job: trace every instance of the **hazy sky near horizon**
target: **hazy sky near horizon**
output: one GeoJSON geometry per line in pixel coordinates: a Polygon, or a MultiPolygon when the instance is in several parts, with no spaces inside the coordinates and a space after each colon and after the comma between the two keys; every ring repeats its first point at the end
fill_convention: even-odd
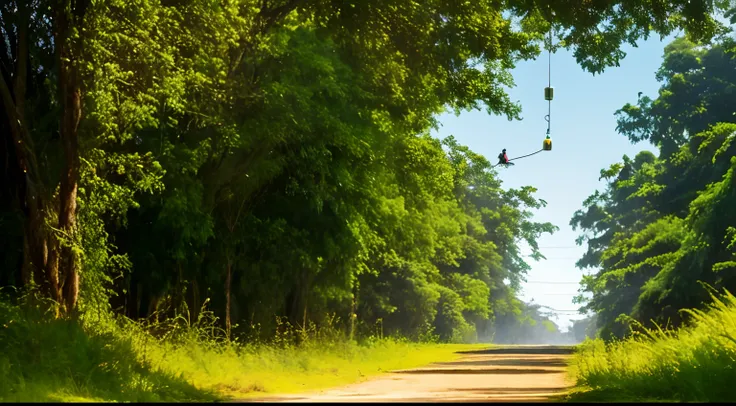
{"type": "MultiPolygon", "coordinates": [[[[605,185],[599,180],[600,170],[620,161],[624,155],[634,156],[643,149],[655,152],[656,148],[647,143],[632,145],[625,136],[617,134],[614,113],[628,102],[635,103],[639,91],[655,99],[660,85],[655,78],[655,72],[661,64],[664,47],[675,38],[671,36],[661,40],[657,37],[639,43],[638,48],[628,46],[624,48],[627,54],[620,67],[609,68],[602,74],[594,76],[584,71],[576,62],[571,52],[562,50],[552,55],[552,87],[556,88],[552,107],[551,134],[553,149],[517,161],[515,166],[498,169],[499,175],[505,188],[517,188],[528,184],[538,189],[536,196],[547,201],[549,206],[537,212],[535,221],[549,221],[561,229],[553,235],[544,235],[539,241],[542,253],[548,258],[539,262],[529,261],[532,268],[523,287],[522,298],[560,311],[555,321],[564,332],[570,324],[569,320],[583,318],[575,311],[579,306],[572,303],[584,271],[574,266],[585,250],[585,246],[576,246],[575,240],[579,233],[572,230],[569,223],[575,211],[581,208],[584,199],[605,185]]],[[[492,116],[483,111],[462,112],[459,116],[449,112],[438,117],[442,127],[432,135],[442,138],[452,135],[460,142],[495,163],[497,154],[506,147],[509,159],[538,151],[546,134],[547,103],[542,94],[547,84],[547,53],[538,60],[519,63],[513,71],[516,86],[508,91],[512,100],[519,101],[522,107],[522,121],[509,121],[503,116],[492,116]]]]}

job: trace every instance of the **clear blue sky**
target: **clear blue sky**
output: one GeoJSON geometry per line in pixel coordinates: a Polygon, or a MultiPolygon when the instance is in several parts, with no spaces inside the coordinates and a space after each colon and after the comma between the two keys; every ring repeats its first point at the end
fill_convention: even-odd
{"type": "MultiPolygon", "coordinates": [[[[549,206],[537,212],[535,220],[552,222],[561,229],[553,235],[545,235],[539,242],[542,252],[548,259],[538,262],[530,262],[532,269],[528,274],[522,298],[559,310],[574,310],[579,307],[571,302],[577,291],[583,271],[576,268],[575,263],[586,249],[575,245],[577,234],[568,225],[573,213],[582,206],[583,200],[605,184],[598,181],[600,170],[620,160],[625,153],[631,157],[643,149],[656,151],[648,142],[632,146],[624,136],[617,133],[614,112],[628,102],[635,103],[638,91],[655,98],[660,85],[654,75],[661,64],[664,46],[675,37],[668,37],[662,41],[656,37],[640,42],[638,48],[624,47],[627,54],[620,67],[609,68],[602,74],[594,76],[578,66],[571,52],[562,50],[552,55],[552,86],[556,89],[552,106],[551,136],[554,149],[517,161],[515,166],[499,170],[499,176],[507,189],[530,185],[538,188],[537,197],[547,201],[549,206]]],[[[505,117],[491,116],[484,111],[463,112],[459,117],[450,112],[439,116],[442,126],[435,136],[443,137],[454,135],[458,141],[494,162],[501,149],[506,148],[510,159],[539,150],[546,133],[547,104],[542,94],[547,82],[547,54],[537,60],[520,63],[513,72],[516,86],[509,91],[512,100],[521,102],[523,121],[508,121],[505,117]]],[[[574,312],[561,312],[555,321],[564,332],[570,324],[569,320],[584,317],[574,312]]]]}

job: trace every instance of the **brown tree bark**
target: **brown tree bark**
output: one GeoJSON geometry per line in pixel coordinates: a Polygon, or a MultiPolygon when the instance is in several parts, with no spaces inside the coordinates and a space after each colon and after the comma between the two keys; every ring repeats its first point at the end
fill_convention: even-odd
{"type": "Polygon", "coordinates": [[[359,288],[359,284],[360,283],[356,282],[353,295],[351,307],[351,314],[349,315],[350,321],[350,340],[352,341],[355,336],[355,326],[357,315],[356,313],[357,309],[358,296],[359,288]]]}
{"type": "Polygon", "coordinates": [[[192,281],[192,303],[190,307],[191,317],[192,320],[191,323],[197,323],[200,312],[201,301],[200,300],[199,285],[196,276],[192,281]]]}
{"type": "Polygon", "coordinates": [[[225,289],[225,295],[226,303],[225,316],[226,334],[229,341],[231,334],[231,292],[232,270],[232,264],[230,258],[228,258],[227,263],[225,289]]]}
{"type": "MultiPolygon", "coordinates": [[[[59,73],[59,90],[62,112],[60,127],[60,134],[63,146],[65,164],[61,179],[59,195],[58,228],[62,239],[72,240],[55,246],[58,251],[58,273],[63,276],[62,295],[67,313],[71,314],[75,311],[79,292],[79,257],[70,245],[76,234],[77,197],[80,165],[78,131],[82,113],[82,96],[81,83],[78,65],[81,39],[70,37],[72,29],[81,27],[88,4],[87,0],[69,2],[60,0],[55,9],[55,26],[54,35],[59,73]],[[70,12],[66,12],[69,5],[70,12]]],[[[52,262],[51,267],[57,266],[52,262]]]]}
{"type": "Polygon", "coordinates": [[[45,227],[45,217],[47,213],[45,189],[41,179],[33,142],[27,126],[26,113],[26,93],[28,76],[29,46],[28,32],[30,21],[30,15],[26,2],[19,1],[17,13],[17,36],[9,45],[16,48],[15,71],[12,78],[8,75],[0,76],[0,99],[11,129],[10,133],[15,149],[18,166],[24,174],[21,199],[25,215],[24,232],[24,248],[22,274],[24,284],[29,288],[34,282],[46,296],[58,301],[58,277],[48,266],[48,233],[45,227]]]}
{"type": "Polygon", "coordinates": [[[157,295],[150,296],[146,317],[144,318],[149,319],[153,316],[156,323],[158,323],[159,319],[159,305],[161,301],[161,297],[157,295]]]}
{"type": "Polygon", "coordinates": [[[307,330],[307,325],[308,319],[307,315],[308,305],[308,295],[305,291],[305,293],[303,293],[304,299],[303,309],[302,326],[302,330],[306,338],[307,330]]]}

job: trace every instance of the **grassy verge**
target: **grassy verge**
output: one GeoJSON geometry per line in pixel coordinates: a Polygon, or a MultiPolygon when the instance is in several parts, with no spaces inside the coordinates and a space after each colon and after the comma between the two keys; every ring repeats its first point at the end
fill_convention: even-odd
{"type": "Polygon", "coordinates": [[[212,338],[213,334],[200,327],[170,328],[156,338],[142,325],[128,321],[86,323],[84,329],[80,323],[54,319],[0,302],[0,401],[11,402],[42,401],[211,401],[271,394],[300,392],[353,383],[393,369],[409,368],[456,358],[455,350],[484,346],[419,344],[393,339],[373,339],[360,344],[346,340],[334,331],[329,334],[316,334],[299,346],[291,345],[284,341],[257,345],[227,344],[212,338]]]}
{"type": "Polygon", "coordinates": [[[434,362],[453,360],[457,358],[455,351],[469,347],[468,345],[437,344],[417,344],[385,340],[370,347],[346,343],[339,349],[334,347],[322,349],[316,348],[297,348],[286,350],[263,347],[250,353],[231,358],[230,367],[218,365],[219,371],[195,379],[208,385],[212,384],[226,394],[238,398],[261,396],[267,393],[294,393],[344,385],[361,381],[388,371],[422,366],[434,362]]]}
{"type": "Polygon", "coordinates": [[[727,292],[705,311],[689,311],[693,317],[692,324],[672,333],[659,330],[649,330],[625,340],[606,344],[599,340],[589,340],[582,344],[573,360],[570,373],[577,381],[578,386],[568,397],[568,401],[578,402],[615,401],[668,401],[731,402],[736,401],[736,389],[732,386],[736,379],[736,298],[727,292]]]}

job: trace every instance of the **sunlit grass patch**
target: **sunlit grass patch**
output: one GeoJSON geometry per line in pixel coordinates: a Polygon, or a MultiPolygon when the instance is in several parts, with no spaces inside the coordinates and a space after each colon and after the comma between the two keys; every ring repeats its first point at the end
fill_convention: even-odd
{"type": "Polygon", "coordinates": [[[0,301],[0,401],[75,401],[90,400],[145,401],[177,400],[181,401],[212,400],[217,398],[213,392],[198,389],[184,379],[139,361],[133,341],[128,337],[107,331],[97,332],[85,330],[79,322],[55,319],[39,313],[37,309],[9,305],[0,301]]]}
{"type": "Polygon", "coordinates": [[[316,331],[297,345],[287,340],[255,345],[231,343],[212,333],[212,325],[168,324],[145,325],[124,319],[82,323],[50,318],[30,310],[0,302],[0,401],[20,402],[149,401],[209,401],[281,393],[308,391],[352,383],[392,370],[410,368],[457,358],[455,351],[488,347],[484,345],[421,344],[388,338],[366,340],[360,345],[334,330],[316,331]]]}
{"type": "Polygon", "coordinates": [[[370,347],[347,343],[341,349],[334,345],[324,348],[316,346],[281,349],[265,346],[237,351],[210,354],[205,367],[196,368],[184,350],[170,355],[167,368],[188,376],[195,385],[203,387],[212,387],[232,397],[256,396],[268,393],[291,393],[319,389],[357,382],[375,375],[393,370],[416,367],[433,362],[456,359],[457,345],[401,343],[386,339],[370,347]]]}
{"type": "Polygon", "coordinates": [[[590,400],[621,401],[626,400],[645,401],[660,400],[718,402],[736,401],[736,388],[732,385],[736,380],[736,298],[727,291],[721,298],[714,298],[714,303],[705,311],[689,311],[693,317],[692,324],[677,331],[648,330],[625,340],[605,344],[600,340],[589,340],[583,343],[574,358],[570,372],[581,389],[571,395],[570,401],[590,400]]]}
{"type": "Polygon", "coordinates": [[[183,376],[196,387],[209,388],[230,397],[247,397],[267,394],[300,392],[337,386],[357,382],[385,372],[456,359],[460,356],[456,351],[479,348],[487,348],[489,345],[431,344],[414,343],[394,338],[370,339],[358,344],[325,327],[322,332],[314,332],[314,337],[305,339],[298,345],[283,342],[266,344],[230,345],[222,343],[213,345],[191,336],[182,343],[156,343],[145,350],[148,362],[159,369],[177,376],[183,376]]]}

